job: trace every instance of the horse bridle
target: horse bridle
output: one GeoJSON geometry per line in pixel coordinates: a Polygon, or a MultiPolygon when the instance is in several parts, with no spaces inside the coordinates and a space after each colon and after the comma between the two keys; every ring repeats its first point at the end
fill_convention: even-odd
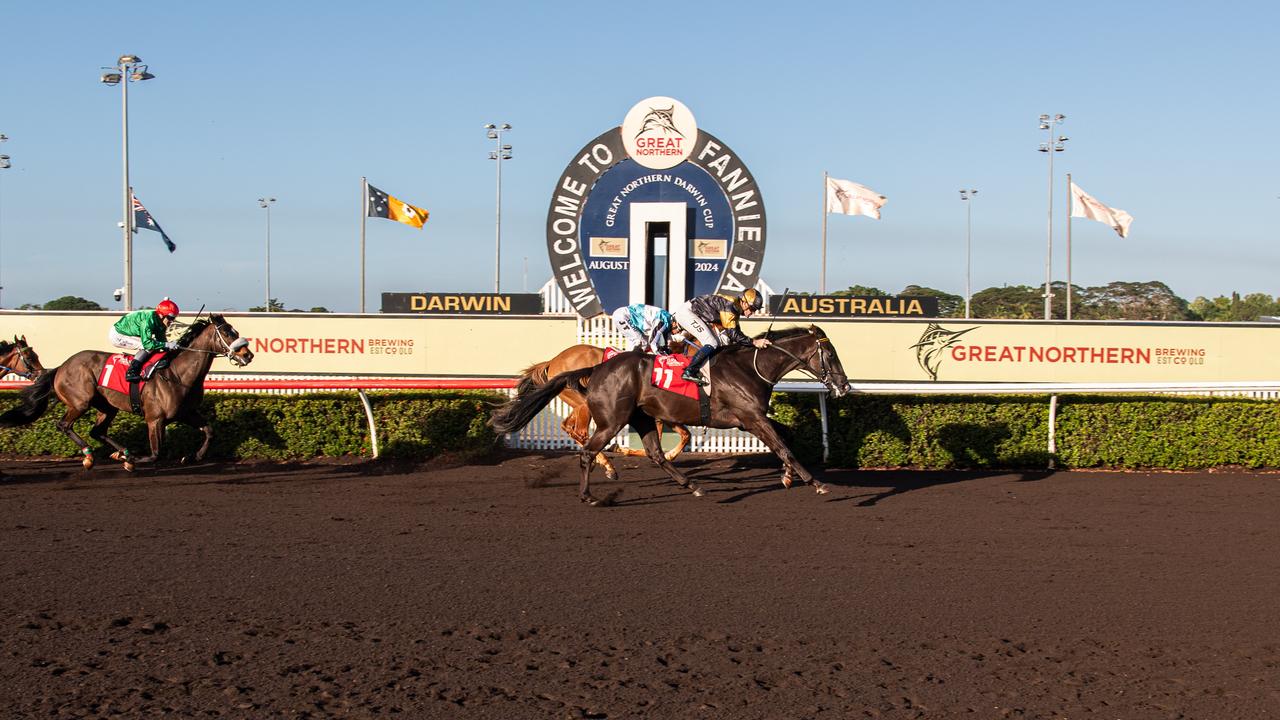
{"type": "MultiPolygon", "coordinates": [[[[809,331],[810,335],[814,336],[816,341],[813,351],[808,357],[802,358],[776,343],[771,343],[769,347],[775,348],[795,361],[799,370],[819,381],[831,391],[835,392],[839,390],[831,380],[832,373],[829,358],[829,353],[823,351],[824,344],[831,345],[828,337],[818,337],[815,332],[809,331]],[[821,374],[815,374],[809,365],[809,360],[815,352],[818,356],[821,374]]],[[[756,348],[756,352],[753,358],[753,367],[760,378],[766,382],[771,382],[759,372],[755,362],[761,348],[756,348]]],[[[783,375],[790,371],[789,368],[783,375]]]]}
{"type": "Polygon", "coordinates": [[[210,321],[210,325],[212,326],[219,341],[224,346],[224,351],[216,351],[199,349],[183,346],[184,350],[202,352],[217,356],[224,356],[235,362],[235,353],[241,348],[249,344],[248,339],[241,337],[229,342],[224,335],[221,329],[221,324],[210,321]]]}
{"type": "Polygon", "coordinates": [[[15,368],[12,368],[4,365],[0,365],[0,371],[16,375],[24,379],[29,380],[34,376],[33,364],[27,354],[29,346],[23,343],[15,343],[14,346],[18,353],[19,358],[28,372],[19,371],[15,368]]]}

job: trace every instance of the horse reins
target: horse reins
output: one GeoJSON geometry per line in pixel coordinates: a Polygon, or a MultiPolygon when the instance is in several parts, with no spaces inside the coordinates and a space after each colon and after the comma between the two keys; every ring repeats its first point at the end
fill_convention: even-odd
{"type": "MultiPolygon", "coordinates": [[[[819,357],[822,371],[820,376],[812,371],[808,364],[807,360],[803,359],[775,342],[771,342],[768,347],[775,348],[797,363],[797,367],[792,369],[798,369],[807,374],[831,389],[831,384],[829,380],[831,374],[828,366],[827,355],[821,352],[822,343],[830,341],[827,337],[816,338],[814,351],[819,357]]],[[[753,369],[761,380],[772,385],[778,381],[770,381],[760,373],[757,363],[759,353],[762,348],[756,348],[753,357],[753,369]]],[[[792,370],[788,369],[783,375],[792,370]]]]}

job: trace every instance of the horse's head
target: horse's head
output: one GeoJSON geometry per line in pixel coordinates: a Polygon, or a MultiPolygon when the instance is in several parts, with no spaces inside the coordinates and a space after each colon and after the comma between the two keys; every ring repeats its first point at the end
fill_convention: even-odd
{"type": "Polygon", "coordinates": [[[14,336],[13,345],[0,342],[0,376],[10,372],[29,379],[33,379],[42,375],[45,371],[36,352],[27,342],[24,336],[14,336]]]}
{"type": "Polygon", "coordinates": [[[817,359],[817,373],[820,381],[828,387],[834,397],[839,397],[852,391],[852,389],[834,346],[821,328],[815,325],[810,325],[808,331],[814,339],[816,350],[813,357],[817,359]]]}
{"type": "Polygon", "coordinates": [[[248,365],[252,360],[254,355],[248,346],[248,340],[240,337],[237,331],[220,314],[211,314],[208,319],[201,319],[192,324],[178,342],[181,346],[228,357],[234,364],[240,367],[248,365]]]}
{"type": "Polygon", "coordinates": [[[805,328],[795,327],[786,329],[778,333],[767,333],[768,337],[807,372],[824,384],[836,398],[852,391],[849,382],[835,349],[823,330],[815,325],[805,328]]]}

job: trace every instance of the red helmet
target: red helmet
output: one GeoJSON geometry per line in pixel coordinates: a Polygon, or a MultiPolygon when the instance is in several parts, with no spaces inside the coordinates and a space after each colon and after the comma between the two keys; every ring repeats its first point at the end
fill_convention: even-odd
{"type": "Polygon", "coordinates": [[[178,306],[172,301],[166,297],[156,306],[155,310],[156,314],[162,317],[169,317],[176,318],[180,313],[178,306]]]}

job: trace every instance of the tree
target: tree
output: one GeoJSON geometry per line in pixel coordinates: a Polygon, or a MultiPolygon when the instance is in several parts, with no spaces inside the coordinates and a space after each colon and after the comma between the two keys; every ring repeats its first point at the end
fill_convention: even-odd
{"type": "Polygon", "coordinates": [[[1013,319],[1030,319],[1043,315],[1043,299],[1042,288],[1020,285],[988,288],[973,294],[970,301],[972,318],[1013,319]]]}
{"type": "MultiPolygon", "coordinates": [[[[284,304],[276,298],[269,298],[270,308],[270,312],[281,312],[285,311],[284,304]]],[[[265,306],[255,306],[249,308],[248,312],[263,312],[268,310],[265,306]]]]}
{"type": "Polygon", "coordinates": [[[843,290],[835,291],[830,294],[834,296],[888,296],[888,293],[878,288],[858,285],[853,285],[843,290]]]}
{"type": "Polygon", "coordinates": [[[72,296],[68,295],[46,302],[42,309],[47,310],[103,310],[107,309],[95,302],[78,296],[72,296]]]}
{"type": "Polygon", "coordinates": [[[1195,319],[1196,314],[1191,311],[1187,302],[1173,293],[1167,285],[1159,281],[1139,282],[1116,281],[1105,286],[1084,288],[1074,292],[1079,298],[1079,304],[1073,302],[1073,318],[1105,320],[1161,320],[1170,321],[1195,319]]]}
{"type": "Polygon", "coordinates": [[[1280,314],[1280,301],[1262,293],[1252,293],[1241,298],[1238,292],[1233,292],[1230,298],[1220,296],[1211,300],[1198,296],[1189,306],[1190,312],[1200,319],[1210,322],[1255,321],[1262,316],[1272,316],[1280,314]]]}
{"type": "Polygon", "coordinates": [[[962,297],[932,288],[915,285],[909,285],[898,294],[902,296],[918,296],[939,298],[939,317],[963,317],[964,302],[962,297]]]}

